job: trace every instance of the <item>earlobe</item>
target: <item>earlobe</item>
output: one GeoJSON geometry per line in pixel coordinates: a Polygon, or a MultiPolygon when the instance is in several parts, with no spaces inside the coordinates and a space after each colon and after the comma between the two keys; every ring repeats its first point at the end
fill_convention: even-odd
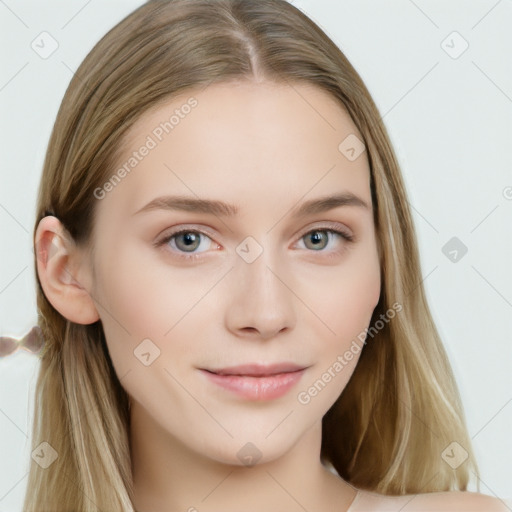
{"type": "Polygon", "coordinates": [[[89,291],[90,287],[89,271],[78,247],[57,218],[53,216],[46,216],[40,221],[35,234],[34,247],[38,277],[45,295],[54,308],[67,319],[77,324],[92,324],[100,318],[89,291]]]}

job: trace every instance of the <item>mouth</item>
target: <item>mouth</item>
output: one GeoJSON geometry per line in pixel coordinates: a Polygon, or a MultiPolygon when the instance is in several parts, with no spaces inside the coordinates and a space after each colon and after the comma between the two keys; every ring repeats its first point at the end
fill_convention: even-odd
{"type": "Polygon", "coordinates": [[[230,375],[254,377],[264,377],[299,371],[304,369],[307,367],[285,362],[283,363],[278,363],[267,365],[255,363],[241,365],[218,369],[204,369],[207,371],[219,375],[230,375]]]}
{"type": "Polygon", "coordinates": [[[222,388],[247,400],[256,401],[262,401],[276,399],[288,393],[300,380],[306,369],[306,367],[288,363],[268,365],[252,364],[213,370],[201,369],[201,371],[206,377],[210,383],[213,383],[222,388]]]}

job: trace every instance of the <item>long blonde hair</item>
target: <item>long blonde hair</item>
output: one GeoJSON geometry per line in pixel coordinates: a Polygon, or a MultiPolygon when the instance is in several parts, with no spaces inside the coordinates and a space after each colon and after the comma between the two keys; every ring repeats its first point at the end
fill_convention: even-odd
{"type": "MultiPolygon", "coordinates": [[[[371,321],[371,326],[397,302],[403,309],[364,345],[356,369],[342,394],[323,418],[322,460],[332,465],[342,478],[359,488],[385,494],[400,494],[467,489],[471,471],[478,478],[478,469],[467,431],[460,397],[449,362],[429,310],[424,291],[415,232],[399,166],[381,117],[363,82],[341,51],[315,23],[285,0],[172,0],[147,2],[115,26],[95,46],[77,70],[65,94],[50,139],[40,185],[34,234],[40,220],[49,213],[57,217],[78,245],[87,247],[93,227],[96,199],[93,192],[110,177],[124,135],[144,111],[190,88],[223,81],[264,79],[282,83],[309,83],[327,92],[347,110],[363,138],[371,171],[370,182],[381,261],[382,286],[380,299],[371,321]],[[455,441],[469,454],[467,460],[454,470],[441,455],[455,441]]],[[[46,470],[32,460],[23,510],[81,511],[116,510],[132,511],[133,486],[130,461],[128,397],[111,363],[101,322],[83,326],[66,320],[47,300],[37,276],[38,322],[45,340],[36,389],[33,434],[33,449],[46,441],[59,456],[46,470]]]]}

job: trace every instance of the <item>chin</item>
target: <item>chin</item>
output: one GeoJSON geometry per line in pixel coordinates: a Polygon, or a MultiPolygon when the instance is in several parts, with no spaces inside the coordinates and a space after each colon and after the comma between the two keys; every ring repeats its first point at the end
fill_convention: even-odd
{"type": "MultiPolygon", "coordinates": [[[[206,453],[206,447],[202,455],[225,465],[241,467],[251,467],[256,465],[260,465],[274,461],[286,454],[288,447],[284,445],[284,440],[277,436],[272,441],[266,440],[264,434],[260,437],[248,436],[243,441],[240,438],[227,440],[227,445],[220,446],[214,441],[215,446],[206,453]]],[[[294,446],[290,445],[289,449],[294,446]]]]}

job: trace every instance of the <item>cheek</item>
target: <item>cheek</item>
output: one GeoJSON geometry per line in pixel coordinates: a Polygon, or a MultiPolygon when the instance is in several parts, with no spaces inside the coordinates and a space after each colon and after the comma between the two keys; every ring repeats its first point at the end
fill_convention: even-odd
{"type": "Polygon", "coordinates": [[[112,243],[123,249],[116,252],[116,257],[106,254],[97,274],[98,294],[105,307],[104,316],[107,322],[121,324],[126,337],[128,331],[133,338],[155,337],[160,338],[183,314],[183,309],[194,300],[194,285],[185,281],[178,271],[174,273],[162,271],[164,264],[156,260],[153,252],[155,248],[147,248],[135,243],[123,245],[112,243]]]}
{"type": "MultiPolygon", "coordinates": [[[[173,318],[169,313],[173,308],[171,293],[164,297],[165,284],[156,280],[151,265],[147,265],[144,258],[132,247],[125,247],[118,251],[105,251],[100,263],[97,267],[95,293],[98,303],[98,308],[112,361],[119,376],[131,369],[136,361],[134,357],[134,350],[146,339],[151,339],[159,349],[164,332],[170,328],[173,318]]],[[[112,246],[122,247],[114,242],[112,246]]]]}
{"type": "Polygon", "coordinates": [[[379,259],[376,250],[362,250],[352,254],[350,258],[339,266],[336,271],[332,272],[321,293],[315,293],[315,309],[331,330],[333,342],[339,347],[340,342],[350,344],[351,340],[367,327],[380,296],[381,283],[379,259]]]}
{"type": "Polygon", "coordinates": [[[328,282],[329,286],[324,288],[327,292],[316,295],[315,307],[324,323],[319,325],[317,332],[323,348],[318,352],[319,359],[312,376],[304,385],[297,396],[298,403],[315,409],[318,414],[325,414],[345,388],[357,365],[365,341],[367,329],[380,295],[380,267],[377,252],[368,251],[355,256],[345,265],[341,265],[328,282]]]}
{"type": "MultiPolygon", "coordinates": [[[[124,247],[117,258],[110,257],[107,253],[97,271],[97,286],[94,290],[99,302],[98,307],[112,359],[120,374],[128,370],[134,364],[134,352],[145,339],[151,340],[163,356],[173,340],[181,330],[195,321],[204,311],[203,305],[199,304],[219,277],[214,275],[206,276],[201,273],[178,268],[173,270],[163,262],[148,254],[148,249],[135,246],[124,247]]],[[[173,351],[177,350],[177,344],[173,342],[173,351]]],[[[165,357],[157,359],[160,365],[165,357]]]]}

